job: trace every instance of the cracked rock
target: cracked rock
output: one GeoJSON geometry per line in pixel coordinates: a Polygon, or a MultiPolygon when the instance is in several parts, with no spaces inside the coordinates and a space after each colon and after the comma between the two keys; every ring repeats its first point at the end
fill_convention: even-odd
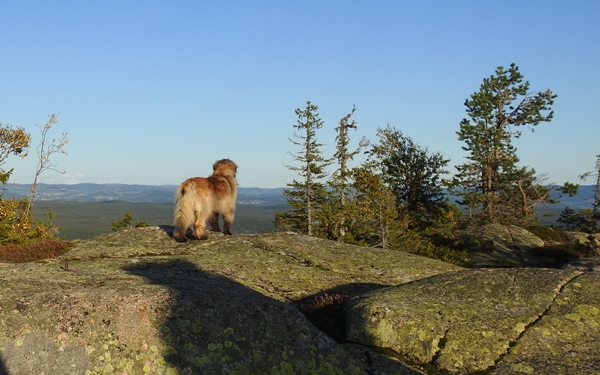
{"type": "Polygon", "coordinates": [[[376,290],[353,298],[346,304],[347,340],[388,352],[395,352],[397,357],[422,365],[424,369],[433,366],[439,370],[460,374],[467,374],[479,371],[493,371],[498,374],[518,374],[520,370],[533,369],[535,374],[581,374],[598,373],[598,354],[600,350],[600,338],[597,333],[600,325],[600,301],[595,293],[600,285],[598,274],[593,272],[582,275],[582,271],[575,269],[560,270],[552,269],[478,269],[448,273],[393,287],[376,290]],[[596,368],[593,372],[576,370],[575,362],[586,361],[585,369],[596,368]],[[526,364],[523,358],[531,358],[526,364]],[[544,364],[537,362],[541,357],[544,364]]]}

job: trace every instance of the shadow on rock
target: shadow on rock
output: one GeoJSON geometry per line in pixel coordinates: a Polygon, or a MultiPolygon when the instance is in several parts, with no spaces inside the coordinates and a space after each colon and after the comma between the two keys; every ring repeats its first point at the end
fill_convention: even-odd
{"type": "Polygon", "coordinates": [[[226,277],[202,270],[192,262],[180,260],[156,260],[128,265],[125,269],[128,273],[146,278],[153,284],[168,287],[170,301],[165,301],[165,311],[156,315],[165,317],[163,322],[159,322],[164,348],[164,358],[168,366],[186,374],[201,374],[237,372],[251,374],[297,372],[325,372],[345,374],[357,374],[363,372],[358,361],[333,340],[310,324],[302,314],[289,304],[267,297],[226,277]]]}
{"type": "Polygon", "coordinates": [[[345,284],[304,298],[293,303],[304,315],[311,323],[331,337],[339,343],[346,343],[346,318],[345,306],[348,298],[367,292],[387,287],[390,285],[386,285],[367,283],[355,283],[351,284],[345,284]]]}

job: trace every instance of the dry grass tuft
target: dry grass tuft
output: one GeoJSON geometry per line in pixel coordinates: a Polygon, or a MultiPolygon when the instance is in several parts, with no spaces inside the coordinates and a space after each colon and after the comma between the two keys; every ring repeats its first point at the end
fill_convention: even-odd
{"type": "Polygon", "coordinates": [[[65,253],[73,246],[72,242],[63,240],[52,239],[36,242],[31,242],[20,244],[6,244],[0,245],[0,262],[9,263],[22,263],[45,259],[55,258],[65,253]]]}

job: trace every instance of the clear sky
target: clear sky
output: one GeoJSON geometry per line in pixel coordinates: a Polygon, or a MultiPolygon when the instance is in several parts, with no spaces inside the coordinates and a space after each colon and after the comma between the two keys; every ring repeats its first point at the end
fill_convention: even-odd
{"type": "MultiPolygon", "coordinates": [[[[188,177],[209,175],[214,160],[228,157],[238,163],[238,181],[242,187],[284,187],[298,175],[286,168],[297,149],[289,140],[297,119],[293,111],[309,100],[318,106],[325,127],[317,133],[326,157],[334,155],[336,125],[355,105],[358,130],[350,134],[355,145],[362,135],[375,142],[377,127],[393,126],[432,152],[440,152],[455,165],[464,163],[466,154],[456,136],[460,120],[466,116],[464,102],[499,65],[517,64],[533,92],[550,89],[557,94],[554,121],[538,125],[515,142],[521,162],[548,176],[548,183],[579,182],[577,176],[593,169],[600,145],[600,1],[477,1],[349,1],[29,1],[5,0],[0,3],[0,123],[24,127],[33,134],[33,147],[39,140],[39,129],[53,112],[60,115],[52,136],[68,133],[67,155],[57,155],[53,159],[66,174],[44,172],[40,181],[50,183],[77,183],[178,184],[188,177]]],[[[34,148],[27,159],[9,158],[1,168],[16,168],[11,182],[32,183],[36,161],[34,148]]]]}

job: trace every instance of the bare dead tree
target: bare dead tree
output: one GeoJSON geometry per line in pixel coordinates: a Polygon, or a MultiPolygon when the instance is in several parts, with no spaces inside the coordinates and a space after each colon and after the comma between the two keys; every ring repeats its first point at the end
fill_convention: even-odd
{"type": "Polygon", "coordinates": [[[63,174],[66,172],[57,170],[57,163],[52,162],[50,158],[53,154],[66,154],[63,148],[68,144],[67,133],[62,133],[62,137],[59,139],[54,139],[50,140],[48,133],[56,123],[58,123],[57,115],[51,114],[47,123],[42,127],[40,127],[41,139],[39,144],[36,149],[38,157],[38,162],[33,182],[30,189],[30,193],[25,212],[25,218],[30,215],[34,199],[36,194],[39,176],[45,171],[50,170],[63,174]]]}

